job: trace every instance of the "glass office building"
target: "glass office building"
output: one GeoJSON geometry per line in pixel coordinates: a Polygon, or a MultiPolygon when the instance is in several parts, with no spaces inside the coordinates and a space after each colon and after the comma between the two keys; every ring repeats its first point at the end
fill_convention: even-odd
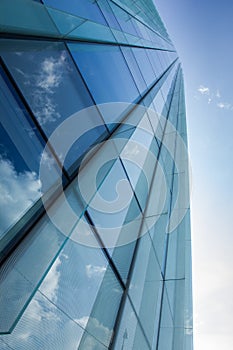
{"type": "Polygon", "coordinates": [[[187,140],[183,76],[178,56],[152,0],[11,0],[0,0],[0,106],[1,110],[0,153],[0,350],[33,350],[111,349],[120,350],[192,350],[192,309],[191,250],[187,140]]]}

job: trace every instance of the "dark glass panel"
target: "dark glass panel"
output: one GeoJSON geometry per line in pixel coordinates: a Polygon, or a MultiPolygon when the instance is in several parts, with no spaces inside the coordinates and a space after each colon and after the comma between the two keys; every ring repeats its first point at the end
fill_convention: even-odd
{"type": "Polygon", "coordinates": [[[48,153],[48,161],[45,165],[48,175],[47,183],[41,183],[39,176],[40,163],[44,145],[44,142],[38,132],[30,117],[6,76],[1,68],[0,85],[1,94],[0,97],[1,102],[0,107],[1,118],[0,131],[1,136],[0,147],[1,191],[0,211],[1,215],[0,236],[3,236],[6,231],[40,198],[42,193],[47,191],[58,180],[55,161],[48,153]]]}

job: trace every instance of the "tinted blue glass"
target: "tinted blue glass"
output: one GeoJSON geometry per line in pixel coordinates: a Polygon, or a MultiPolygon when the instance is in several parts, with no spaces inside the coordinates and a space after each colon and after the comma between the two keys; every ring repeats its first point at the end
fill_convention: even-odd
{"type": "Polygon", "coordinates": [[[108,1],[109,0],[99,0],[98,3],[98,5],[100,8],[109,26],[118,30],[120,30],[120,27],[118,22],[114,14],[108,1]]]}
{"type": "Polygon", "coordinates": [[[148,34],[146,26],[142,24],[142,23],[138,21],[134,21],[134,25],[136,29],[138,34],[140,35],[138,36],[147,40],[150,40],[150,36],[148,34]]]}
{"type": "Polygon", "coordinates": [[[141,222],[141,212],[122,166],[118,159],[107,174],[102,184],[99,188],[97,193],[90,202],[87,210],[91,218],[95,225],[97,231],[112,257],[123,279],[126,280],[135,244],[135,240],[137,239],[141,222]]]}
{"type": "Polygon", "coordinates": [[[155,224],[154,221],[154,217],[147,218],[146,217],[145,222],[149,228],[150,227],[149,233],[152,240],[156,256],[157,256],[158,262],[161,269],[162,271],[162,267],[164,259],[165,245],[166,229],[168,222],[168,215],[169,214],[165,213],[161,215],[160,215],[155,224]]]}
{"type": "Polygon", "coordinates": [[[69,44],[69,47],[78,66],[88,86],[90,91],[94,98],[96,103],[115,102],[133,102],[138,97],[139,93],[124,59],[119,47],[89,44],[69,44]]]}
{"type": "Polygon", "coordinates": [[[141,208],[143,212],[146,205],[147,199],[152,177],[153,170],[156,163],[158,148],[153,137],[153,132],[146,114],[141,120],[137,128],[133,134],[129,142],[125,147],[121,154],[121,157],[130,181],[134,189],[137,198],[141,208]],[[146,127],[147,132],[139,127],[146,127]]]}
{"type": "Polygon", "coordinates": [[[95,337],[100,342],[108,346],[111,337],[115,319],[122,293],[122,290],[114,274],[102,252],[100,248],[92,248],[78,244],[71,240],[69,240],[60,253],[51,269],[40,288],[40,291],[61,310],[78,324],[87,330],[88,334],[84,335],[81,344],[87,344],[87,338],[91,335],[95,337]],[[50,281],[55,279],[57,275],[57,284],[55,289],[51,290],[50,285],[50,281]],[[103,306],[110,301],[111,301],[107,311],[103,306]]]}
{"type": "Polygon", "coordinates": [[[125,32],[136,36],[137,34],[137,33],[132,23],[131,16],[126,12],[112,2],[109,2],[110,6],[111,6],[112,10],[115,15],[117,19],[123,32],[125,32]]]}
{"type": "MultiPolygon", "coordinates": [[[[1,267],[0,274],[0,287],[1,291],[0,296],[0,308],[2,312],[0,314],[0,332],[9,332],[10,329],[15,326],[23,314],[25,306],[29,303],[34,293],[50,269],[56,257],[75,224],[68,219],[67,215],[63,200],[58,199],[54,205],[49,209],[50,217],[58,223],[60,223],[60,229],[66,233],[66,235],[62,234],[51,222],[46,214],[23,240],[23,241],[14,251],[1,267]],[[65,221],[63,215],[67,218],[65,221]]],[[[70,190],[67,194],[67,199],[69,203],[77,214],[76,223],[81,211],[77,200],[70,190]]],[[[56,280],[56,267],[52,272],[53,276],[56,280]]]]}
{"type": "Polygon", "coordinates": [[[132,50],[138,64],[144,78],[148,86],[149,85],[156,80],[156,76],[149,61],[148,57],[144,49],[138,48],[132,48],[132,50]]]}
{"type": "Polygon", "coordinates": [[[161,280],[162,278],[159,263],[158,265],[158,260],[152,245],[152,242],[149,235],[145,234],[139,241],[139,246],[137,258],[135,265],[134,272],[132,276],[131,283],[129,291],[129,296],[142,323],[142,326],[144,329],[150,344],[152,344],[154,334],[154,330],[157,325],[155,324],[156,320],[156,315],[159,311],[160,303],[159,294],[161,287],[161,280]]]}
{"type": "Polygon", "coordinates": [[[122,51],[124,56],[126,60],[130,70],[133,76],[137,86],[140,92],[141,93],[146,90],[147,86],[144,78],[139,68],[138,63],[136,60],[131,48],[126,47],[122,47],[122,51]]]}
{"type": "Polygon", "coordinates": [[[44,3],[47,5],[60,10],[74,14],[78,16],[86,18],[102,24],[106,24],[106,22],[96,2],[94,2],[90,0],[79,0],[77,4],[77,2],[62,0],[58,1],[54,0],[44,0],[44,3]]]}
{"type": "Polygon", "coordinates": [[[1,52],[5,62],[28,102],[37,119],[45,131],[48,136],[52,133],[57,126],[65,119],[81,109],[92,105],[92,101],[79,74],[78,73],[63,43],[57,43],[26,41],[11,41],[2,43],[1,52]]]}
{"type": "Polygon", "coordinates": [[[133,191],[127,178],[124,170],[119,160],[117,160],[114,164],[96,193],[92,200],[89,204],[88,211],[99,231],[101,234],[101,229],[111,231],[113,228],[114,235],[112,238],[112,243],[117,242],[118,238],[117,234],[119,234],[124,224],[135,219],[140,219],[141,213],[134,196],[133,191]],[[107,204],[109,209],[107,211],[107,204]]]}
{"type": "Polygon", "coordinates": [[[149,345],[144,336],[141,328],[139,324],[134,311],[128,298],[127,297],[124,307],[122,318],[118,332],[116,336],[116,341],[113,348],[115,350],[123,349],[146,350],[150,349],[149,345]]]}
{"type": "Polygon", "coordinates": [[[41,157],[43,150],[43,142],[25,109],[13,89],[2,70],[1,69],[0,84],[1,93],[0,98],[1,101],[0,106],[1,119],[0,132],[1,136],[0,147],[1,191],[1,199],[0,201],[1,211],[0,238],[5,231],[21,217],[40,197],[42,193],[50,188],[58,178],[56,170],[56,165],[52,158],[50,166],[47,170],[49,175],[47,183],[42,185],[39,179],[39,169],[41,157]]]}
{"type": "Polygon", "coordinates": [[[9,347],[11,349],[23,350],[28,349],[39,350],[44,349],[48,350],[61,349],[76,349],[79,345],[83,332],[83,329],[73,320],[72,320],[47,299],[41,292],[37,291],[34,297],[26,309],[21,320],[12,333],[4,335],[4,341],[9,347]]]}
{"type": "Polygon", "coordinates": [[[146,49],[148,50],[145,50],[147,54],[148,58],[157,77],[161,75],[165,70],[168,66],[168,64],[162,67],[159,57],[158,52],[157,50],[152,50],[146,49]]]}
{"type": "MultiPolygon", "coordinates": [[[[48,137],[63,121],[75,113],[93,104],[93,102],[80,75],[77,70],[64,44],[58,43],[39,42],[29,41],[17,41],[12,40],[2,45],[1,49],[4,60],[25,97],[39,123],[48,137]]],[[[82,137],[78,145],[74,144],[67,157],[65,163],[67,169],[97,140],[104,134],[106,130],[100,117],[97,112],[94,116],[85,115],[80,117],[78,122],[86,126],[89,131],[94,118],[96,123],[103,126],[92,131],[87,135],[82,137]]],[[[69,132],[62,136],[69,139],[69,132]]],[[[70,132],[75,131],[73,126],[70,132]]],[[[62,153],[59,149],[58,156],[62,153]]]]}

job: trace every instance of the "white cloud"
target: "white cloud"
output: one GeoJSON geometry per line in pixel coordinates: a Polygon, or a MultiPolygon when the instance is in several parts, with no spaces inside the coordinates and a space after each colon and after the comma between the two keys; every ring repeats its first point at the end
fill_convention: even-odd
{"type": "Polygon", "coordinates": [[[48,170],[49,170],[53,169],[56,164],[55,160],[48,152],[44,151],[41,155],[40,160],[40,164],[42,164],[48,168],[48,170]]]}
{"type": "Polygon", "coordinates": [[[61,116],[57,108],[57,104],[56,104],[51,96],[45,91],[38,89],[36,89],[33,93],[33,98],[34,112],[38,120],[41,125],[48,123],[54,122],[61,117],[61,116]]]}
{"type": "Polygon", "coordinates": [[[216,93],[216,97],[219,98],[221,97],[219,90],[217,90],[216,93]]]}
{"type": "MultiPolygon", "coordinates": [[[[95,337],[103,343],[107,345],[109,342],[111,338],[112,334],[112,330],[100,323],[98,319],[86,316],[83,317],[79,319],[75,319],[75,321],[83,327],[88,329],[88,333],[95,335],[95,337]]],[[[94,337],[90,336],[86,336],[82,345],[85,347],[85,350],[91,350],[95,348],[96,348],[96,341],[94,337]]]]}
{"type": "Polygon", "coordinates": [[[43,60],[40,66],[39,74],[35,75],[34,80],[36,89],[32,92],[35,112],[35,113],[40,124],[42,125],[48,123],[54,122],[61,117],[61,116],[58,110],[56,102],[54,100],[53,96],[60,85],[62,83],[64,71],[63,68],[66,57],[65,52],[62,52],[57,60],[52,57],[48,57],[43,60]]]}
{"type": "Polygon", "coordinates": [[[223,102],[221,102],[216,105],[221,109],[225,109],[229,110],[233,109],[232,105],[229,103],[223,102]]]}
{"type": "Polygon", "coordinates": [[[54,303],[56,303],[57,299],[57,293],[59,285],[60,274],[59,267],[61,264],[61,259],[59,258],[57,258],[46,277],[41,286],[40,289],[46,296],[48,298],[54,303]]]}
{"type": "Polygon", "coordinates": [[[55,88],[59,87],[59,86],[62,81],[62,72],[63,72],[62,68],[64,64],[66,56],[64,51],[63,51],[58,59],[54,59],[53,57],[48,57],[44,59],[41,64],[41,69],[39,74],[37,77],[36,82],[36,86],[43,89],[44,90],[48,93],[54,94],[53,93],[55,92],[55,88]]]}
{"type": "Polygon", "coordinates": [[[200,85],[198,89],[199,92],[204,95],[209,95],[210,93],[210,92],[209,88],[202,85],[200,85]]]}
{"type": "Polygon", "coordinates": [[[90,278],[95,277],[95,276],[102,277],[104,274],[106,270],[106,267],[104,266],[97,266],[89,264],[90,265],[86,265],[86,273],[89,279],[90,278]]]}
{"type": "Polygon", "coordinates": [[[0,158],[0,177],[1,181],[0,186],[0,209],[1,207],[0,216],[0,231],[3,232],[21,216],[34,202],[36,200],[40,197],[41,183],[36,173],[27,171],[19,173],[16,170],[13,164],[10,160],[6,159],[0,158]]]}
{"type": "Polygon", "coordinates": [[[221,102],[223,101],[217,102],[221,97],[221,93],[220,95],[219,89],[217,89],[216,93],[211,92],[211,90],[207,87],[203,85],[200,85],[198,89],[198,92],[202,95],[204,95],[207,99],[207,103],[209,104],[215,101],[216,101],[216,106],[221,109],[229,110],[233,110],[233,106],[231,103],[227,102],[221,102]]]}
{"type": "Polygon", "coordinates": [[[83,317],[79,319],[75,319],[75,323],[76,321],[81,327],[85,329],[89,319],[89,316],[83,316],[83,317]]]}
{"type": "Polygon", "coordinates": [[[29,318],[39,322],[43,322],[43,318],[44,319],[52,321],[58,321],[59,319],[56,312],[54,312],[55,308],[55,307],[53,304],[49,303],[49,309],[48,307],[46,308],[43,304],[42,299],[36,296],[37,297],[34,297],[29,305],[28,310],[29,308],[29,312],[28,314],[29,318]]]}
{"type": "MultiPolygon", "coordinates": [[[[54,95],[59,87],[62,83],[65,70],[64,69],[65,62],[66,58],[66,54],[63,50],[58,58],[50,57],[46,57],[38,66],[38,72],[31,74],[26,73],[19,68],[14,69],[23,77],[24,81],[24,85],[31,89],[30,94],[32,100],[31,102],[33,110],[40,124],[43,125],[47,123],[55,122],[59,118],[61,117],[58,107],[53,95],[54,95]]],[[[70,68],[66,66],[66,70],[70,68]]]]}

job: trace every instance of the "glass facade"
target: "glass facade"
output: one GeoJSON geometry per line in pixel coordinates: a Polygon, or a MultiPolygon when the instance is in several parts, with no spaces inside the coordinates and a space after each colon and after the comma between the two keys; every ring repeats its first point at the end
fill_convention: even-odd
{"type": "Polygon", "coordinates": [[[179,58],[155,7],[152,0],[82,0],[76,1],[32,0],[0,0],[0,109],[1,113],[0,142],[0,349],[29,350],[68,350],[77,349],[192,350],[192,291],[188,156],[183,74],[179,58]]]}

